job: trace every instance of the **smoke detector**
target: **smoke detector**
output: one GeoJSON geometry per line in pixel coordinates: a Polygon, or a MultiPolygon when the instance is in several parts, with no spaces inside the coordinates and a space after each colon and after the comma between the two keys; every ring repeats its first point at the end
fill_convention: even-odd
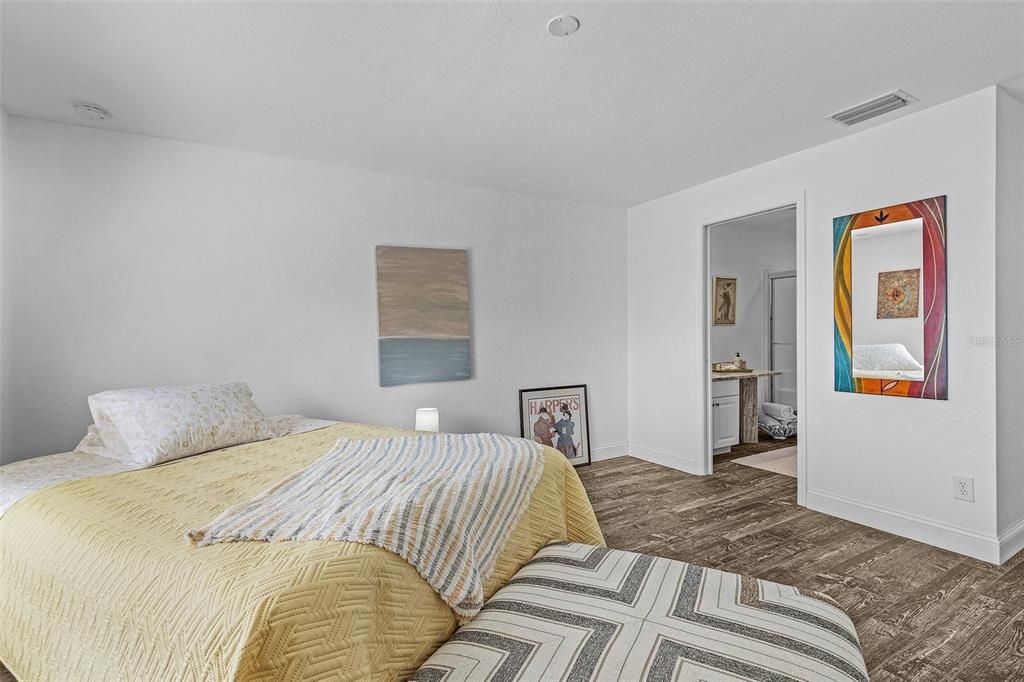
{"type": "Polygon", "coordinates": [[[75,114],[80,117],[85,118],[91,121],[101,121],[109,119],[113,117],[109,110],[99,105],[90,103],[81,102],[73,104],[73,109],[75,114]]]}
{"type": "Polygon", "coordinates": [[[891,92],[835,113],[827,117],[843,125],[851,126],[904,107],[919,100],[901,89],[891,92]]]}
{"type": "Polygon", "coordinates": [[[547,29],[550,34],[556,37],[564,37],[574,34],[580,27],[580,21],[577,17],[570,15],[561,15],[551,19],[547,25],[547,29]]]}

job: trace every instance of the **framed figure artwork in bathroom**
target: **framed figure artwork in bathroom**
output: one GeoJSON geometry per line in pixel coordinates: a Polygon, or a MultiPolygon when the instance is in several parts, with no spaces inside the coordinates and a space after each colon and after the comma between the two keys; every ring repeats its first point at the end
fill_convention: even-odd
{"type": "Polygon", "coordinates": [[[737,278],[714,277],[713,325],[736,325],[736,310],[737,278]]]}

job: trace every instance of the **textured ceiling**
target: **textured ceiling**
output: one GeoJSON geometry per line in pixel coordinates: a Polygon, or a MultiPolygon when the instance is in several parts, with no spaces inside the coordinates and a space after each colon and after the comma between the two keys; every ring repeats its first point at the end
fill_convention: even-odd
{"type": "Polygon", "coordinates": [[[2,4],[3,107],[12,114],[83,124],[69,110],[73,100],[96,101],[116,114],[99,127],[547,196],[627,206],[835,138],[1024,74],[1024,3],[545,3],[469,2],[436,3],[6,2],[2,4]],[[823,119],[828,113],[899,87],[922,99],[917,105],[850,130],[823,119]],[[570,38],[555,39],[544,30],[548,18],[564,11],[580,16],[583,28],[570,38]]]}

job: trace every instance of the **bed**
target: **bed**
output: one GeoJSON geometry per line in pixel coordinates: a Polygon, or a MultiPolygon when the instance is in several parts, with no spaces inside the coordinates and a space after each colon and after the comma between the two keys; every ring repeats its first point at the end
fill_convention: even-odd
{"type": "MultiPolygon", "coordinates": [[[[21,682],[49,680],[256,680],[399,679],[410,675],[456,628],[456,616],[408,563],[383,549],[343,542],[224,543],[198,549],[187,543],[184,533],[317,460],[340,438],[374,438],[408,435],[406,431],[375,426],[338,423],[324,428],[189,457],[150,468],[103,475],[51,485],[12,504],[0,520],[0,659],[21,682]]],[[[560,453],[546,448],[544,470],[526,512],[510,536],[485,591],[488,598],[546,543],[558,539],[602,545],[604,540],[578,476],[560,453]]]]}
{"type": "Polygon", "coordinates": [[[874,370],[858,369],[853,369],[853,375],[855,378],[888,380],[895,381],[917,381],[919,382],[924,380],[924,373],[923,369],[917,370],[909,370],[897,369],[893,370],[879,369],[874,370]]]}
{"type": "Polygon", "coordinates": [[[903,343],[887,343],[885,344],[873,344],[853,345],[853,377],[863,379],[875,379],[895,381],[924,381],[924,367],[910,352],[903,343]]]}

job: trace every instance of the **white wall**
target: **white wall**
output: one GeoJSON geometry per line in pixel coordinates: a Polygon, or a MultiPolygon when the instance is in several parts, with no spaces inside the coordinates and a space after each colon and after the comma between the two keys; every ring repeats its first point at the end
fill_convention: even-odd
{"type": "Polygon", "coordinates": [[[924,365],[924,348],[923,295],[919,295],[917,316],[912,318],[877,318],[878,273],[922,268],[923,236],[918,220],[918,229],[885,232],[885,227],[880,228],[882,232],[853,231],[851,250],[851,319],[854,350],[858,345],[901,343],[920,364],[924,365]]]}
{"type": "Polygon", "coordinates": [[[703,455],[704,393],[701,341],[702,297],[702,223],[775,200],[804,194],[805,260],[801,268],[806,289],[805,344],[807,391],[800,398],[802,440],[807,452],[806,500],[809,507],[984,558],[996,558],[996,350],[970,344],[969,338],[996,332],[995,269],[996,88],[990,88],[847,137],[631,208],[628,213],[629,422],[630,453],[697,471],[703,455]],[[833,391],[832,219],[849,213],[937,195],[948,195],[949,317],[949,401],[936,401],[841,393],[833,391]],[[975,478],[976,503],[952,500],[954,474],[975,478]]]}
{"type": "MultiPolygon", "coordinates": [[[[5,288],[3,284],[3,257],[4,225],[5,210],[3,198],[4,194],[4,186],[7,182],[6,163],[6,145],[8,121],[8,114],[0,107],[0,405],[2,405],[2,397],[6,389],[7,377],[5,368],[3,342],[4,335],[3,328],[4,292],[5,288]]],[[[3,447],[3,412],[0,408],[0,466],[7,461],[3,447]]],[[[4,10],[0,5],[0,33],[2,33],[3,18],[4,10]]],[[[0,54],[0,92],[2,89],[2,54],[0,54]]]]}
{"type": "Polygon", "coordinates": [[[997,95],[997,130],[998,134],[996,206],[998,227],[997,242],[996,339],[998,411],[997,418],[998,469],[998,529],[1003,542],[1004,559],[1024,546],[1024,432],[1021,427],[1024,416],[1024,138],[1024,104],[1000,89],[997,95]]]}
{"type": "MultiPolygon", "coordinates": [[[[4,358],[4,344],[3,313],[5,302],[5,291],[3,273],[3,254],[5,206],[4,199],[4,186],[7,181],[6,164],[6,142],[8,134],[8,114],[0,108],[0,405],[2,405],[2,397],[6,390],[7,376],[4,358]]],[[[3,412],[0,408],[0,466],[8,461],[3,448],[3,412]]]]}
{"type": "Polygon", "coordinates": [[[417,406],[439,406],[443,428],[458,431],[489,430],[518,433],[518,388],[584,382],[590,386],[592,437],[599,454],[621,454],[626,440],[625,210],[385,175],[325,165],[13,117],[8,122],[7,210],[3,236],[4,344],[3,450],[9,460],[71,449],[89,424],[86,395],[111,387],[247,380],[264,411],[410,426],[417,406]],[[377,376],[374,247],[381,243],[470,249],[474,377],[471,381],[379,388],[377,376]]]}

